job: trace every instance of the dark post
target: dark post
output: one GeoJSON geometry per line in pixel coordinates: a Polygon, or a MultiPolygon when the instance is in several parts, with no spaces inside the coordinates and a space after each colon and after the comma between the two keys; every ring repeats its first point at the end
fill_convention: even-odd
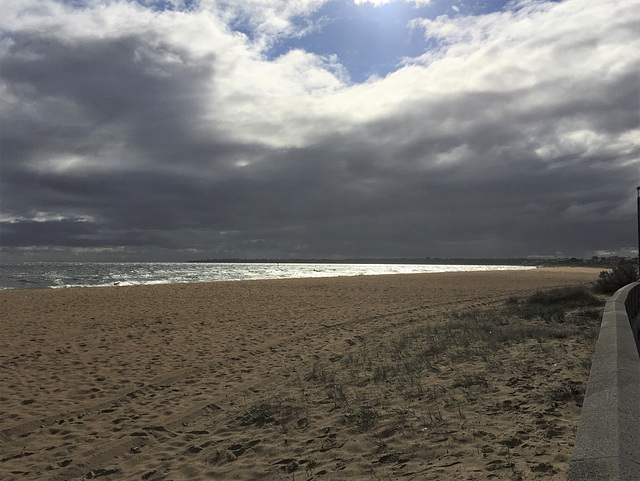
{"type": "Polygon", "coordinates": [[[638,187],[637,188],[637,206],[638,226],[638,275],[638,279],[640,279],[640,186],[638,187]]]}

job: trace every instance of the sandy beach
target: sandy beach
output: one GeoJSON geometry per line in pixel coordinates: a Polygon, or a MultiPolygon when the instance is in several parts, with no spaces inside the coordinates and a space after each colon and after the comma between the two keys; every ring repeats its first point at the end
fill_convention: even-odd
{"type": "Polygon", "coordinates": [[[501,319],[499,325],[529,333],[518,340],[491,339],[490,318],[511,299],[554,287],[587,284],[597,280],[599,269],[538,269],[533,270],[354,277],[71,289],[0,291],[1,338],[0,343],[0,479],[202,480],[475,479],[564,479],[580,414],[580,392],[584,392],[598,321],[565,321],[557,327],[538,319],[525,323],[501,319]],[[484,337],[458,343],[459,332],[472,336],[475,324],[484,337]],[[563,329],[549,338],[533,330],[563,329]]]}

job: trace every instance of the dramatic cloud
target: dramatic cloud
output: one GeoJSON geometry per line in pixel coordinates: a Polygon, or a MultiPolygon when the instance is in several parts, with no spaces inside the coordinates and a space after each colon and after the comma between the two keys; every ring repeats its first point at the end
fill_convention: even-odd
{"type": "Polygon", "coordinates": [[[631,254],[636,243],[635,190],[640,180],[640,9],[634,0],[518,1],[485,9],[463,2],[444,8],[438,2],[283,0],[201,2],[7,0],[0,5],[1,184],[0,247],[4,259],[91,259],[178,260],[212,257],[377,257],[570,255],[631,254]],[[349,24],[355,31],[384,34],[375,42],[359,42],[349,35],[349,24]]]}

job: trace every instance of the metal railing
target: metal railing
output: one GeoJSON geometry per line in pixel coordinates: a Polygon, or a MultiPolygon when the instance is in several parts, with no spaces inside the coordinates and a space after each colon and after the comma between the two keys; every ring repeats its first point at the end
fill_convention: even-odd
{"type": "Polygon", "coordinates": [[[606,303],[582,410],[574,448],[567,477],[568,481],[609,480],[640,480],[640,345],[639,341],[640,321],[638,311],[640,304],[640,282],[635,282],[620,289],[606,303]]]}

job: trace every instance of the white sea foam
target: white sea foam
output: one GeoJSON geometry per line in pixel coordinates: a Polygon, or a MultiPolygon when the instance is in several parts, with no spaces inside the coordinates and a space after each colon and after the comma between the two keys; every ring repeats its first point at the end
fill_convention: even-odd
{"type": "Polygon", "coordinates": [[[277,263],[12,263],[0,265],[0,289],[18,289],[44,287],[57,288],[75,287],[124,286],[147,284],[157,284],[294,278],[328,277],[370,275],[426,273],[465,271],[510,270],[534,269],[534,266],[487,265],[375,264],[277,263]]]}

